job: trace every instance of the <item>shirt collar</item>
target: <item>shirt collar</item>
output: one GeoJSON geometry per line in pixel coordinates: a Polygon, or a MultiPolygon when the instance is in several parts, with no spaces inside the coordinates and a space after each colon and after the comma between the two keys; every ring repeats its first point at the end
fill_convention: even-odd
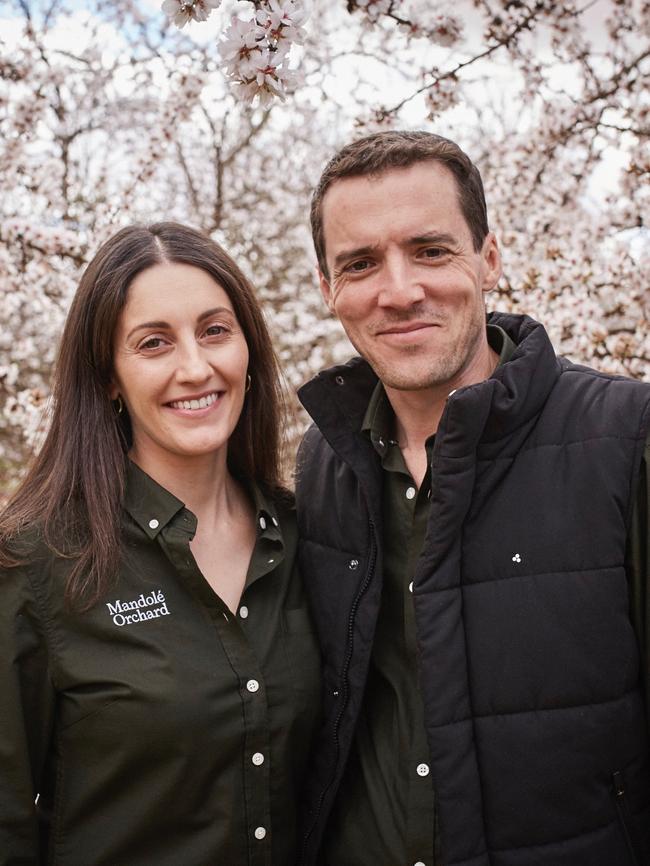
{"type": "Polygon", "coordinates": [[[154,539],[163,528],[180,512],[184,510],[184,504],[166,489],[158,483],[129,459],[127,469],[125,500],[125,509],[137,524],[150,539],[154,539]]]}
{"type": "Polygon", "coordinates": [[[487,338],[490,348],[499,355],[498,367],[509,361],[517,346],[503,328],[497,325],[487,324],[487,338]]]}
{"type": "Polygon", "coordinates": [[[256,523],[258,535],[276,541],[282,541],[282,536],[276,506],[272,499],[256,484],[249,482],[245,484],[248,493],[253,502],[256,516],[256,523]]]}
{"type": "MultiPolygon", "coordinates": [[[[394,413],[381,381],[378,381],[372,393],[362,424],[361,430],[368,434],[375,449],[381,457],[385,457],[390,446],[397,443],[394,440],[394,413]]],[[[507,362],[515,351],[516,345],[503,328],[497,325],[487,324],[487,338],[490,348],[499,355],[498,367],[507,362]]]]}
{"type": "Polygon", "coordinates": [[[378,381],[371,396],[362,424],[362,431],[368,434],[375,449],[381,456],[385,455],[389,447],[393,442],[394,413],[381,381],[378,381]]]}
{"type": "MultiPolygon", "coordinates": [[[[150,539],[154,539],[181,511],[189,532],[193,535],[196,530],[196,516],[185,507],[184,503],[159,484],[138,466],[129,459],[127,469],[125,501],[125,509],[137,524],[150,539]]],[[[254,505],[256,518],[257,534],[274,541],[282,541],[282,537],[275,503],[257,484],[244,482],[247,491],[254,505]]]]}

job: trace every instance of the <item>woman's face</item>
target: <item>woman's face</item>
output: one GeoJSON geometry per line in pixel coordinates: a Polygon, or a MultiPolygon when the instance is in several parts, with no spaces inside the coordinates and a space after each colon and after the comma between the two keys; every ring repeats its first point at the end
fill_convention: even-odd
{"type": "Polygon", "coordinates": [[[237,424],[244,403],[249,354],[247,344],[227,293],[212,277],[200,268],[184,264],[164,263],[149,268],[138,275],[128,289],[127,302],[118,320],[114,343],[114,372],[111,397],[121,396],[129,412],[133,435],[132,458],[144,468],[169,465],[181,458],[195,458],[218,454],[225,460],[228,440],[237,424]]]}

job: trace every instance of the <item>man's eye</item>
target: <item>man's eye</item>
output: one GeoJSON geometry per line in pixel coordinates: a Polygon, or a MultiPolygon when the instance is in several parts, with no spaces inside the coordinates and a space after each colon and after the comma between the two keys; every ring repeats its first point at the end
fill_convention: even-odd
{"type": "Polygon", "coordinates": [[[427,258],[438,258],[445,254],[445,250],[437,247],[426,248],[424,251],[423,249],[423,255],[427,258]]]}
{"type": "Polygon", "coordinates": [[[349,264],[346,269],[354,273],[359,273],[365,270],[369,267],[369,262],[366,260],[359,260],[349,264]]]}

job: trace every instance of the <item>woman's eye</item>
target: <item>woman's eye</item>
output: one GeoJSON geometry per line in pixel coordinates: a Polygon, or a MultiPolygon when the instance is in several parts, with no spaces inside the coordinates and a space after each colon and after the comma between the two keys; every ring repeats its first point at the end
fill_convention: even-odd
{"type": "Polygon", "coordinates": [[[223,325],[217,324],[209,326],[206,330],[206,336],[221,336],[227,333],[227,329],[223,325]]]}
{"type": "Polygon", "coordinates": [[[142,350],[154,350],[159,348],[164,345],[163,339],[159,337],[150,337],[141,343],[139,347],[142,350]]]}

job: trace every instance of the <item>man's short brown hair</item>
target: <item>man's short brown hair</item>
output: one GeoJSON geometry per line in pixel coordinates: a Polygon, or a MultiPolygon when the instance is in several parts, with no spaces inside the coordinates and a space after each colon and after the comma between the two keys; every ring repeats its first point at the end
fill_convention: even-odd
{"type": "Polygon", "coordinates": [[[461,210],[470,231],[475,251],[479,252],[489,231],[486,205],[482,181],[478,169],[456,143],[443,137],[423,131],[386,131],[368,135],[342,148],[327,164],[314,191],[311,202],[311,222],[312,236],[320,269],[328,280],[322,214],[324,197],[330,186],[338,180],[349,177],[379,175],[391,169],[406,168],[418,162],[435,161],[441,163],[451,171],[455,178],[461,210]]]}

